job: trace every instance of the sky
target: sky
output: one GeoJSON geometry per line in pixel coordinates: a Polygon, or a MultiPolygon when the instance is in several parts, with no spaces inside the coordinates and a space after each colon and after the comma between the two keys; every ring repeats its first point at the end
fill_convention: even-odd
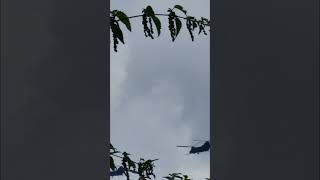
{"type": "MultiPolygon", "coordinates": [[[[118,52],[113,52],[113,45],[110,46],[111,58],[111,143],[121,151],[126,151],[132,154],[132,159],[138,161],[140,157],[147,159],[160,159],[155,164],[155,173],[158,179],[171,173],[180,172],[188,175],[194,179],[203,179],[210,176],[210,153],[206,152],[196,155],[187,155],[189,148],[177,148],[176,145],[191,145],[195,143],[191,140],[209,140],[210,130],[209,114],[210,80],[209,76],[210,72],[209,64],[210,58],[209,48],[210,36],[195,35],[195,41],[192,42],[184,23],[181,31],[176,41],[172,43],[167,27],[167,17],[161,17],[162,29],[160,37],[153,40],[145,38],[140,18],[131,19],[132,32],[128,32],[123,25],[125,45],[119,43],[118,52]]],[[[129,16],[140,14],[142,9],[150,4],[156,13],[165,13],[168,8],[178,4],[184,7],[190,15],[197,17],[210,17],[209,0],[197,1],[185,0],[181,1],[175,0],[152,1],[144,0],[118,1],[111,0],[111,10],[117,9],[123,11],[129,16]]],[[[126,178],[122,177],[112,177],[116,180],[126,178]]]]}

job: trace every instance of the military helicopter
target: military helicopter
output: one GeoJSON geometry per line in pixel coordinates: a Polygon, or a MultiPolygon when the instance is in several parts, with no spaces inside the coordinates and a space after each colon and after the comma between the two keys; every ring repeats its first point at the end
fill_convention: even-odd
{"type": "MultiPolygon", "coordinates": [[[[210,145],[209,141],[204,141],[204,144],[198,147],[194,146],[175,146],[178,147],[183,147],[188,148],[192,147],[191,148],[189,152],[189,154],[200,154],[198,153],[209,151],[210,147],[210,145]]],[[[197,141],[201,142],[201,140],[194,140],[192,141],[197,141]]]]}

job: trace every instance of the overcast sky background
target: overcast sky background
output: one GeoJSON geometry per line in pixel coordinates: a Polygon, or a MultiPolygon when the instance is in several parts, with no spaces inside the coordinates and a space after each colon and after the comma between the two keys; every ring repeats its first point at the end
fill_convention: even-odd
{"type": "MultiPolygon", "coordinates": [[[[132,32],[128,32],[123,26],[125,45],[119,44],[117,54],[112,50],[114,45],[110,44],[111,52],[111,142],[120,150],[124,150],[133,154],[132,159],[138,161],[140,157],[153,159],[157,158],[155,171],[158,180],[169,173],[178,172],[185,173],[194,179],[203,179],[209,177],[210,167],[210,156],[209,151],[198,155],[186,155],[190,149],[179,148],[175,145],[191,145],[193,139],[210,140],[209,109],[209,72],[209,48],[210,36],[195,35],[195,41],[192,42],[184,23],[181,31],[176,41],[172,43],[167,27],[168,26],[167,17],[161,17],[162,27],[162,35],[154,40],[145,38],[140,18],[131,19],[132,32]]],[[[209,0],[194,1],[190,0],[163,0],[159,1],[141,0],[119,1],[111,0],[111,10],[117,9],[125,12],[129,16],[140,14],[143,8],[150,4],[156,13],[166,13],[167,9],[177,4],[182,5],[190,15],[197,17],[209,17],[209,0]]],[[[126,178],[122,177],[112,177],[116,180],[126,178]]]]}

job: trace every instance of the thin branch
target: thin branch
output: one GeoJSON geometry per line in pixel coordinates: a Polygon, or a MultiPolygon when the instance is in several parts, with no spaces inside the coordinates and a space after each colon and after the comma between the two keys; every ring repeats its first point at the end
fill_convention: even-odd
{"type": "MultiPolygon", "coordinates": [[[[117,157],[122,159],[123,157],[118,155],[112,154],[109,155],[112,156],[117,157]]],[[[138,164],[138,163],[132,160],[130,160],[136,164],[138,164]]],[[[153,159],[155,160],[151,160],[151,161],[155,161],[160,159],[153,159]]]]}
{"type": "MultiPolygon", "coordinates": [[[[129,16],[128,19],[140,17],[144,16],[143,15],[142,13],[141,15],[129,16]]],[[[161,14],[157,13],[159,14],[155,14],[153,15],[160,16],[169,16],[169,14],[161,14]]],[[[175,17],[182,18],[180,19],[185,19],[186,21],[187,17],[184,17],[175,15],[175,17]]],[[[210,26],[210,24],[203,24],[206,26],[210,26]]],[[[119,19],[115,21],[121,21],[119,19]]]]}
{"type": "MultiPolygon", "coordinates": [[[[130,18],[134,18],[143,16],[143,14],[140,15],[132,16],[127,17],[130,19],[130,18]]],[[[153,15],[160,16],[169,16],[169,14],[155,14],[153,15]]],[[[176,14],[176,17],[183,18],[184,19],[188,19],[185,17],[177,16],[176,14]]]]}

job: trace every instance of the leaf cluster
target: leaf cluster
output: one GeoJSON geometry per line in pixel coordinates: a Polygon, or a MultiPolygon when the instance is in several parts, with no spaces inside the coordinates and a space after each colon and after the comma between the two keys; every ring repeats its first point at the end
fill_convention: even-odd
{"type": "Polygon", "coordinates": [[[119,10],[114,10],[110,12],[110,24],[113,40],[113,48],[115,52],[117,52],[117,48],[119,41],[125,44],[122,30],[119,24],[120,21],[131,33],[131,26],[130,19],[133,18],[142,17],[143,30],[145,37],[149,38],[154,39],[154,25],[157,32],[157,36],[159,37],[161,33],[162,27],[161,21],[159,20],[158,16],[168,16],[168,27],[172,41],[173,43],[177,39],[182,27],[182,20],[186,22],[186,26],[188,30],[192,41],[194,41],[194,32],[197,27],[199,30],[198,32],[199,36],[202,32],[205,35],[207,35],[206,27],[210,27],[210,22],[207,18],[201,17],[199,20],[194,17],[188,15],[186,10],[180,5],[176,5],[172,8],[169,8],[167,11],[168,14],[156,14],[151,6],[148,6],[142,10],[142,13],[143,14],[129,17],[123,12],[119,10]],[[184,16],[180,16],[176,14],[179,13],[184,16]]]}
{"type": "Polygon", "coordinates": [[[151,37],[149,38],[154,39],[153,34],[154,34],[153,27],[153,23],[155,24],[158,35],[159,36],[160,36],[161,30],[161,23],[159,19],[155,14],[151,6],[147,6],[146,8],[142,10],[143,15],[142,16],[142,22],[144,30],[145,36],[147,37],[151,37]]]}
{"type": "Polygon", "coordinates": [[[151,176],[156,177],[154,173],[153,168],[155,167],[154,162],[155,161],[159,159],[152,160],[148,159],[149,160],[140,159],[140,161],[138,163],[134,161],[129,157],[130,155],[129,153],[125,152],[121,152],[116,149],[111,143],[110,146],[110,169],[113,171],[117,170],[113,157],[116,157],[121,158],[121,164],[124,169],[124,173],[127,179],[128,180],[130,180],[130,173],[134,173],[139,175],[139,180],[142,180],[151,179],[151,176]],[[121,156],[117,154],[121,154],[123,156],[121,156]]]}
{"type": "Polygon", "coordinates": [[[123,34],[118,22],[119,21],[115,19],[117,18],[124,24],[125,24],[128,30],[131,31],[131,25],[129,19],[126,14],[121,11],[117,10],[112,10],[114,11],[111,11],[110,21],[110,25],[113,37],[114,51],[117,52],[117,44],[119,44],[119,40],[124,44],[123,34]]]}
{"type": "Polygon", "coordinates": [[[181,179],[179,180],[193,180],[189,178],[188,175],[184,175],[180,173],[171,173],[173,174],[169,174],[168,176],[162,177],[169,180],[181,179]]]}
{"type": "Polygon", "coordinates": [[[151,176],[153,176],[153,178],[156,178],[155,173],[154,175],[153,168],[155,167],[153,162],[156,160],[145,160],[141,158],[139,162],[138,163],[138,168],[139,180],[142,180],[151,179],[151,176]]]}
{"type": "MultiPolygon", "coordinates": [[[[117,170],[113,157],[117,157],[122,159],[121,163],[124,168],[124,173],[127,179],[128,180],[130,180],[130,173],[138,174],[139,176],[139,180],[146,180],[154,178],[156,178],[156,176],[154,172],[154,168],[155,166],[154,162],[158,160],[159,159],[153,159],[155,160],[148,159],[146,160],[142,158],[141,157],[139,162],[137,162],[133,161],[129,156],[130,156],[130,154],[126,152],[121,152],[116,149],[111,143],[110,146],[110,169],[113,171],[117,170]],[[122,156],[119,155],[121,154],[122,156]]],[[[189,175],[187,175],[180,173],[172,173],[167,176],[161,178],[163,178],[169,180],[177,180],[175,179],[184,180],[193,180],[187,176],[189,175]]],[[[209,180],[211,179],[207,178],[205,179],[209,180]]]]}

